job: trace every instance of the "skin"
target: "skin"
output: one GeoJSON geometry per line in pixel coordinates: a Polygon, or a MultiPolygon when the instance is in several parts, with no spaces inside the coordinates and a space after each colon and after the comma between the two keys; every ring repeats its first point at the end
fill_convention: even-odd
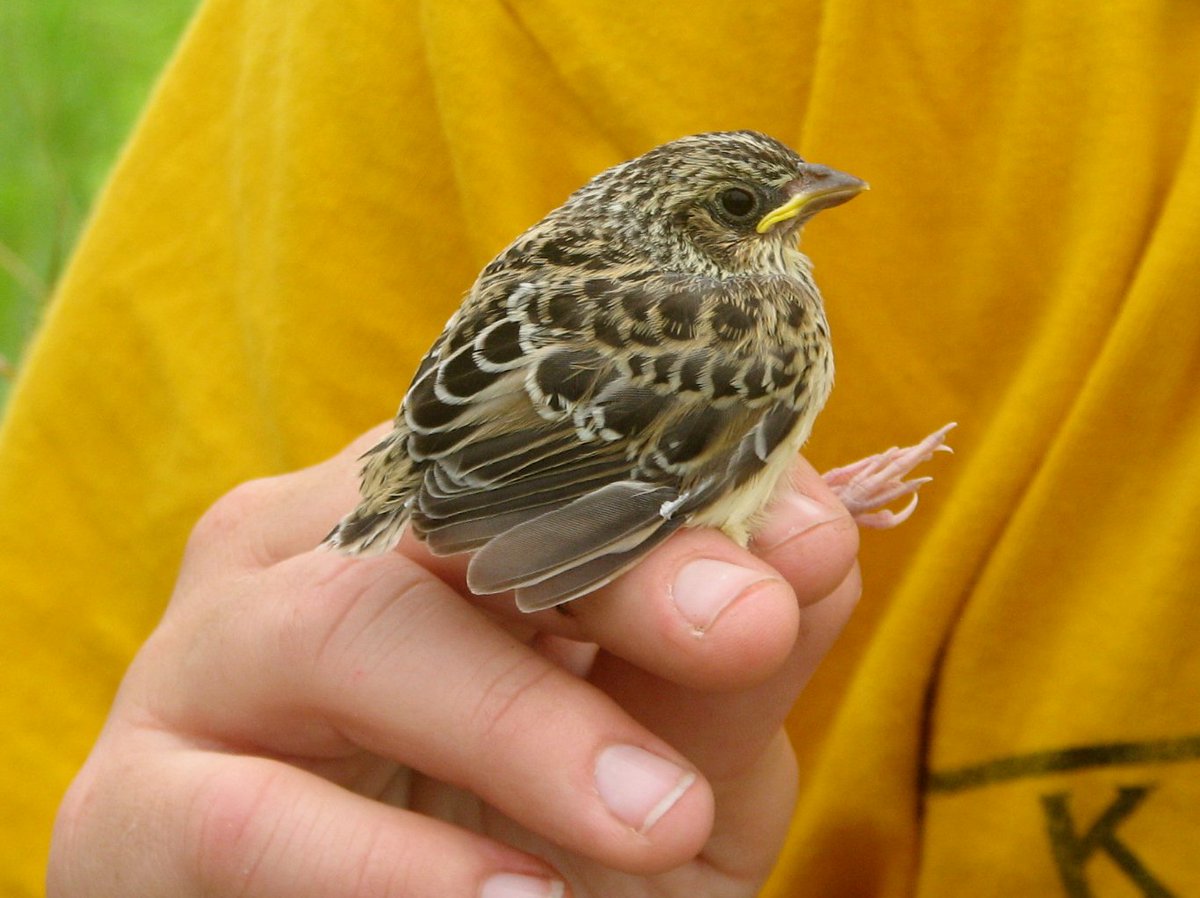
{"type": "Polygon", "coordinates": [[[794,804],[796,769],[781,723],[850,615],[860,590],[855,523],[817,473],[802,460],[749,551],[713,530],[682,530],[627,574],[562,613],[518,614],[506,597],[475,598],[465,592],[463,558],[435,558],[411,538],[383,557],[356,560],[313,547],[356,497],[357,455],[386,431],[380,427],[320,466],[243,485],[217,502],[192,533],[171,603],[125,677],[102,734],[62,804],[54,834],[48,881],[50,898],[122,895],[439,898],[488,894],[498,873],[566,881],[572,896],[753,896],[777,858],[794,804]],[[695,782],[644,832],[618,818],[601,800],[594,774],[599,752],[613,745],[634,745],[696,774],[695,782]],[[697,558],[727,562],[759,574],[702,631],[681,614],[688,597],[673,594],[676,575],[697,558]]]}

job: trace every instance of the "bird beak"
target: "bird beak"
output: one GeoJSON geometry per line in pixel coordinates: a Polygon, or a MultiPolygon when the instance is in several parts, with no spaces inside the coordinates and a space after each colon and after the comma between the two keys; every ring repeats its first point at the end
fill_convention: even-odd
{"type": "Polygon", "coordinates": [[[819,211],[844,203],[870,187],[866,182],[852,175],[819,164],[805,163],[801,168],[801,176],[784,185],[785,202],[767,213],[757,224],[756,231],[760,234],[765,234],[776,224],[802,216],[807,217],[819,211]]]}

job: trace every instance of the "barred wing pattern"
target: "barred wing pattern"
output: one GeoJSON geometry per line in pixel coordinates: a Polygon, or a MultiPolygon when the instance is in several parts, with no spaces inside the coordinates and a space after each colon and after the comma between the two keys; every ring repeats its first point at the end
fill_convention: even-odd
{"type": "Polygon", "coordinates": [[[331,542],[364,552],[385,550],[397,540],[405,522],[439,554],[476,550],[468,569],[468,585],[479,595],[514,589],[522,610],[540,610],[579,597],[616,577],[682,525],[695,521],[765,470],[777,448],[799,444],[824,400],[832,375],[824,319],[816,289],[791,278],[746,276],[723,279],[623,270],[616,276],[581,277],[559,269],[540,279],[486,278],[423,362],[402,406],[395,431],[366,457],[364,494],[382,497],[374,506],[361,507],[331,534],[331,542]]]}

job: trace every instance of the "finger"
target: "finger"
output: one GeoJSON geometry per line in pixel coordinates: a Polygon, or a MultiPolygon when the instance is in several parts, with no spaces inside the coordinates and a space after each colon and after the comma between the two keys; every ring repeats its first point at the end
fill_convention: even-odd
{"type": "Polygon", "coordinates": [[[796,637],[799,605],[791,587],[771,567],[721,534],[708,529],[686,531],[675,536],[627,574],[593,594],[571,604],[569,612],[580,639],[593,642],[655,676],[698,689],[739,689],[768,677],[789,653],[796,637]]]}
{"type": "Polygon", "coordinates": [[[800,610],[798,636],[791,652],[770,679],[746,690],[719,693],[697,690],[656,678],[624,660],[602,653],[592,668],[590,680],[610,694],[637,719],[690,759],[713,785],[718,815],[703,857],[717,869],[750,878],[766,873],[786,829],[792,808],[795,768],[782,726],[800,692],[847,622],[862,589],[857,566],[829,596],[800,610]]]}
{"type": "Polygon", "coordinates": [[[448,824],[364,798],[299,769],[270,759],[196,751],[155,734],[139,733],[136,739],[158,743],[151,751],[123,750],[119,765],[138,768],[124,776],[82,778],[72,789],[56,834],[57,856],[84,858],[83,869],[52,863],[57,879],[50,892],[65,895],[253,895],[268,898],[331,898],[366,895],[440,898],[445,895],[484,896],[505,880],[529,886],[529,896],[562,894],[561,877],[543,861],[448,824]],[[157,851],[131,851],[130,839],[136,839],[152,820],[157,851]],[[88,868],[87,858],[127,857],[128,862],[88,868]],[[120,783],[120,794],[102,797],[97,792],[120,783]],[[108,816],[99,820],[94,809],[104,808],[108,816]]]}
{"type": "Polygon", "coordinates": [[[575,638],[591,641],[656,676],[694,689],[717,690],[744,689],[772,675],[794,647],[801,609],[828,595],[850,572],[857,549],[857,531],[849,515],[812,467],[800,464],[792,479],[769,508],[765,545],[752,545],[763,557],[757,557],[714,530],[689,530],[679,533],[620,579],[568,606],[575,638]]]}
{"type": "Polygon", "coordinates": [[[283,898],[373,895],[413,898],[482,894],[486,884],[517,876],[549,898],[561,878],[545,864],[507,847],[433,819],[366,799],[300,770],[267,760],[239,757],[222,764],[220,774],[203,780],[194,807],[203,808],[206,819],[200,824],[196,849],[199,862],[204,894],[253,895],[283,898]]]}
{"type": "Polygon", "coordinates": [[[828,597],[801,610],[797,637],[790,652],[769,679],[746,689],[721,692],[699,690],[658,678],[620,658],[602,652],[596,659],[589,679],[610,694],[637,719],[668,741],[706,774],[724,780],[754,761],[778,731],[800,692],[847,622],[861,592],[861,580],[856,566],[828,597]]]}
{"type": "Polygon", "coordinates": [[[194,678],[204,684],[178,713],[222,739],[275,753],[327,759],[352,756],[362,749],[409,765],[438,780],[464,786],[528,828],[553,841],[619,869],[635,872],[670,868],[693,856],[706,840],[712,813],[710,790],[685,759],[630,718],[606,696],[504,632],[439,580],[398,554],[359,560],[315,551],[275,566],[247,589],[238,614],[226,615],[213,625],[222,628],[212,667],[194,678]]]}
{"type": "Polygon", "coordinates": [[[750,548],[794,586],[801,604],[805,605],[829,595],[847,576],[857,554],[859,533],[852,517],[819,473],[804,458],[798,458],[789,476],[782,479],[767,507],[767,517],[753,537],[750,548]]]}
{"type": "Polygon", "coordinates": [[[219,499],[201,518],[194,529],[189,543],[186,560],[189,566],[206,570],[211,565],[227,566],[232,563],[243,569],[264,567],[316,547],[342,515],[353,508],[357,500],[357,485],[361,454],[377,443],[389,430],[391,424],[381,424],[359,437],[331,458],[301,470],[282,475],[257,479],[241,484],[219,499]]]}
{"type": "MultiPolygon", "coordinates": [[[[693,761],[713,785],[718,815],[702,858],[715,870],[745,882],[759,882],[769,871],[790,819],[795,793],[795,760],[781,725],[803,687],[848,620],[862,587],[855,560],[858,533],[848,515],[814,470],[802,461],[791,479],[783,484],[770,509],[770,516],[751,547],[762,553],[762,560],[793,585],[799,605],[791,631],[796,636],[781,662],[771,665],[776,648],[754,653],[764,642],[740,639],[752,667],[756,660],[769,677],[753,686],[735,691],[706,691],[698,678],[662,677],[662,663],[646,666],[606,652],[599,655],[589,677],[645,724],[693,761]]],[[[772,602],[755,605],[752,594],[728,607],[743,614],[747,635],[759,624],[765,641],[771,638],[772,602]]],[[[732,619],[724,611],[698,641],[719,642],[732,619]]],[[[727,656],[736,671],[736,650],[727,656]]]]}

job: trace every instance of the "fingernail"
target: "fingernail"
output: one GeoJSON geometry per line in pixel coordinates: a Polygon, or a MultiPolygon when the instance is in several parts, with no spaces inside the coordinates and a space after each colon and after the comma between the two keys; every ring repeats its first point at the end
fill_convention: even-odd
{"type": "Polygon", "coordinates": [[[846,512],[839,508],[831,508],[793,489],[782,494],[770,505],[768,522],[754,537],[754,547],[761,551],[767,551],[775,548],[807,531],[845,516],[846,512]]]}
{"type": "Polygon", "coordinates": [[[752,585],[772,578],[769,574],[715,559],[698,559],[688,563],[678,572],[672,588],[672,599],[680,614],[699,632],[704,632],[712,625],[723,610],[752,585]]]}
{"type": "Polygon", "coordinates": [[[600,797],[618,819],[642,833],[646,832],[670,809],[695,781],[696,775],[661,757],[634,746],[616,745],[603,750],[596,761],[595,780],[600,797]]]}
{"type": "Polygon", "coordinates": [[[565,893],[565,887],[562,882],[533,876],[505,873],[494,875],[485,881],[480,892],[480,898],[561,898],[565,893]]]}

